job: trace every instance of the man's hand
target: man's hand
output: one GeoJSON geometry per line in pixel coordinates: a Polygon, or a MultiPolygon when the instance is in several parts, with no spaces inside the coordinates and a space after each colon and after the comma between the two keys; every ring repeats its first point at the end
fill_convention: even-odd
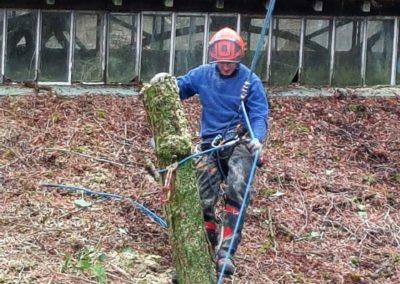
{"type": "Polygon", "coordinates": [[[255,156],[258,151],[258,155],[259,154],[257,162],[257,167],[261,168],[264,164],[264,160],[261,153],[262,151],[262,143],[256,138],[253,139],[248,142],[248,147],[251,152],[253,157],[255,156]]]}
{"type": "Polygon", "coordinates": [[[150,80],[150,84],[152,84],[152,85],[164,80],[166,79],[164,78],[171,77],[170,73],[162,72],[157,74],[150,80]]]}
{"type": "Polygon", "coordinates": [[[254,138],[249,142],[248,147],[251,152],[253,156],[255,155],[258,150],[259,154],[261,154],[262,149],[262,145],[260,141],[256,138],[254,138]]]}

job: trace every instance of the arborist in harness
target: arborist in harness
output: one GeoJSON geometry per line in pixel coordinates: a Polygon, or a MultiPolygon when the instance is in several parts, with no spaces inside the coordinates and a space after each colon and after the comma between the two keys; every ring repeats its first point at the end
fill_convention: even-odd
{"type": "Polygon", "coordinates": [[[203,151],[234,139],[240,138],[234,146],[219,150],[203,156],[196,161],[197,182],[204,215],[204,223],[208,238],[215,256],[217,272],[221,272],[225,260],[224,275],[232,275],[236,269],[233,258],[241,239],[241,233],[243,226],[243,219],[235,236],[234,229],[238,219],[239,210],[244,202],[244,193],[253,161],[253,157],[256,151],[261,152],[262,144],[265,140],[268,127],[268,105],[263,85],[258,76],[254,74],[250,75],[251,70],[240,62],[244,54],[244,41],[238,33],[229,28],[223,28],[214,34],[209,43],[209,55],[212,61],[191,70],[186,74],[177,78],[177,82],[180,92],[180,98],[184,100],[196,94],[199,96],[202,109],[201,114],[200,135],[201,141],[199,150],[203,151]],[[215,210],[219,196],[223,196],[224,206],[224,211],[221,228],[219,230],[215,210]],[[254,139],[249,139],[241,107],[242,99],[245,104],[247,113],[254,135],[254,139]],[[232,238],[234,243],[229,255],[227,255],[232,238]],[[244,86],[246,94],[242,94],[244,86]]]}

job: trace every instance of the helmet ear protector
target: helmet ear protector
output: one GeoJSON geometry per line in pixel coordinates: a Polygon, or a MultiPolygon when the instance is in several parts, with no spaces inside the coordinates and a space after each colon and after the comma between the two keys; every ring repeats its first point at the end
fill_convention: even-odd
{"type": "Polygon", "coordinates": [[[235,31],[229,28],[224,28],[215,33],[211,40],[209,46],[209,56],[213,62],[239,62],[242,57],[243,57],[244,53],[244,42],[240,35],[235,31]]]}

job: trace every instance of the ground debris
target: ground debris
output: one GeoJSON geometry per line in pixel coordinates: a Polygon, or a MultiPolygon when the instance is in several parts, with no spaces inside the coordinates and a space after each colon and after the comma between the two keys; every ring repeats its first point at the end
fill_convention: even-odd
{"type": "MultiPolygon", "coordinates": [[[[144,108],[138,96],[90,95],[63,97],[39,93],[35,95],[0,97],[0,283],[100,283],[105,279],[110,283],[167,283],[172,270],[167,232],[138,210],[123,203],[54,189],[50,190],[40,186],[44,182],[74,185],[129,197],[138,201],[163,216],[159,195],[159,186],[146,169],[147,159],[154,160],[154,153],[148,143],[152,135],[146,120],[144,108]],[[90,203],[87,207],[77,207],[74,201],[83,199],[90,203]]],[[[270,97],[271,110],[270,131],[263,153],[265,164],[258,172],[251,204],[247,213],[242,243],[237,255],[238,272],[234,283],[398,283],[400,266],[400,97],[361,97],[340,92],[340,95],[327,97],[270,97]]],[[[183,102],[194,138],[198,129],[199,106],[197,98],[183,102]]]]}

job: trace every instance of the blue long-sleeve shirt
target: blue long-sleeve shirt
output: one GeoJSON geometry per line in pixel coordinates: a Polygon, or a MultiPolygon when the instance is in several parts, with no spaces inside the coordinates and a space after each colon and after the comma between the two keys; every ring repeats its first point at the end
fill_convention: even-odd
{"type": "MultiPolygon", "coordinates": [[[[245,119],[239,109],[241,101],[241,90],[243,85],[248,78],[250,73],[249,68],[242,64],[238,64],[237,69],[229,76],[225,76],[220,73],[215,62],[200,66],[177,78],[177,82],[180,90],[179,94],[182,101],[198,93],[202,108],[200,134],[202,138],[215,136],[219,134],[224,134],[227,130],[235,127],[240,122],[246,127],[245,119]]],[[[246,109],[254,135],[258,139],[263,142],[267,134],[268,126],[268,105],[265,92],[261,81],[254,73],[250,81],[250,85],[245,103],[246,109]]]]}

